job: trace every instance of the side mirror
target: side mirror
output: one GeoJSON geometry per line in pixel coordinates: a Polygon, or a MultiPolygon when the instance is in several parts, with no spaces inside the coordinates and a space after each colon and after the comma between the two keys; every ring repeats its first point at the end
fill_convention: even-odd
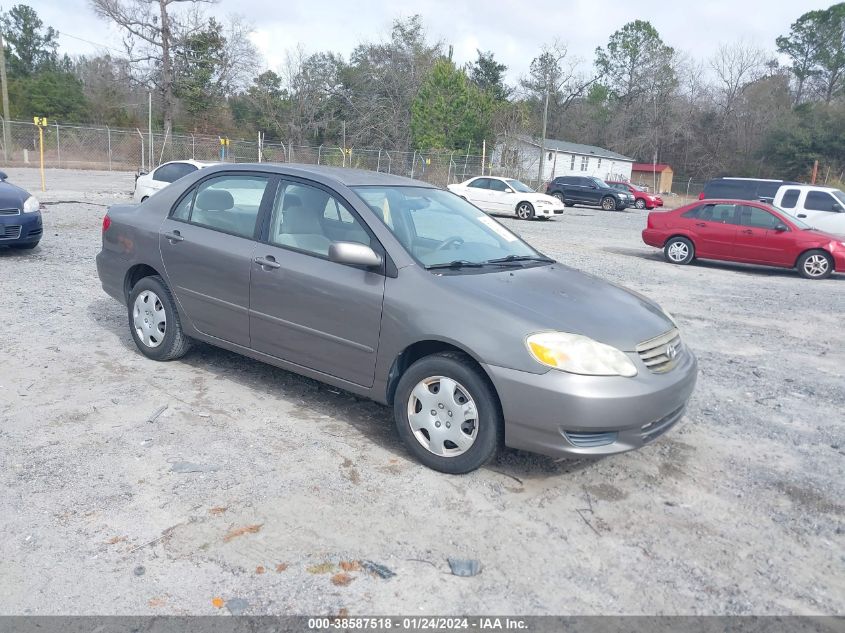
{"type": "Polygon", "coordinates": [[[779,224],[774,227],[775,232],[785,232],[789,230],[787,226],[783,224],[779,224]]]}
{"type": "Polygon", "coordinates": [[[0,181],[5,181],[7,178],[8,177],[6,173],[2,171],[0,171],[0,181]]]}
{"type": "Polygon", "coordinates": [[[599,187],[595,184],[591,184],[590,187],[592,189],[596,189],[599,187]]]}
{"type": "Polygon", "coordinates": [[[332,242],[329,247],[328,256],[330,261],[337,263],[370,267],[378,266],[382,264],[382,257],[375,252],[372,248],[363,244],[352,242],[332,242]]]}
{"type": "Polygon", "coordinates": [[[513,193],[513,189],[506,187],[504,191],[506,193],[513,193]]]}
{"type": "Polygon", "coordinates": [[[832,208],[833,212],[842,212],[843,208],[841,204],[837,203],[833,203],[832,208]]]}

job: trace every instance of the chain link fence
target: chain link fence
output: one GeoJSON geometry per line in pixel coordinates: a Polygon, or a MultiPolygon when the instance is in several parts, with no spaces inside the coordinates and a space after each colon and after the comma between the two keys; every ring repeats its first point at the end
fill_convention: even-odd
{"type": "MultiPolygon", "coordinates": [[[[164,162],[189,159],[205,161],[298,163],[358,168],[410,177],[442,186],[462,181],[482,173],[525,179],[522,168],[494,167],[490,156],[441,151],[417,151],[407,152],[325,145],[311,146],[259,141],[258,134],[254,140],[238,139],[225,139],[225,146],[217,136],[193,134],[168,134],[116,128],[69,125],[50,123],[44,130],[44,163],[46,167],[127,171],[148,170],[164,162]]],[[[0,138],[0,156],[6,166],[38,166],[40,161],[38,127],[31,122],[5,121],[0,138]]],[[[537,187],[541,185],[536,177],[525,180],[527,184],[537,187]]]]}

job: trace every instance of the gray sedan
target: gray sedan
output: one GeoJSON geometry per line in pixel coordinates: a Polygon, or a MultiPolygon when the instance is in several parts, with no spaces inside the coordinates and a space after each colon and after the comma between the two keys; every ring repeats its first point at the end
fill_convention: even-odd
{"type": "Polygon", "coordinates": [[[310,166],[256,164],[214,166],[189,175],[137,205],[111,206],[103,224],[103,246],[96,263],[104,290],[127,306],[129,329],[138,349],[152,360],[167,361],[185,355],[194,339],[231,350],[392,406],[397,430],[410,452],[425,465],[447,473],[467,473],[492,459],[501,444],[557,457],[613,454],[643,446],[671,428],[682,416],[696,380],[697,364],[671,317],[647,298],[571,268],[542,255],[497,221],[455,195],[422,182],[374,172],[310,166]]]}

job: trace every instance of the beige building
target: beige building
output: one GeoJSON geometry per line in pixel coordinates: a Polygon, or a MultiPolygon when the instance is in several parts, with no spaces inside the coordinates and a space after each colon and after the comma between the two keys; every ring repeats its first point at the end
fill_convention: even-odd
{"type": "Polygon", "coordinates": [[[650,191],[657,193],[666,193],[671,192],[673,181],[673,171],[671,167],[665,164],[639,163],[634,163],[631,169],[630,183],[638,185],[643,185],[648,187],[650,191]]]}

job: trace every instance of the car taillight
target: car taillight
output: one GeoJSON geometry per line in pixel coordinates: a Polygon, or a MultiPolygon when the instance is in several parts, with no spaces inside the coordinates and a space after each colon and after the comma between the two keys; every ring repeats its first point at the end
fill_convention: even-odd
{"type": "Polygon", "coordinates": [[[703,200],[705,199],[705,195],[703,191],[699,194],[698,198],[699,200],[703,200]]]}
{"type": "Polygon", "coordinates": [[[109,216],[105,215],[103,219],[102,226],[102,232],[106,232],[109,228],[111,224],[111,220],[109,216]]]}

